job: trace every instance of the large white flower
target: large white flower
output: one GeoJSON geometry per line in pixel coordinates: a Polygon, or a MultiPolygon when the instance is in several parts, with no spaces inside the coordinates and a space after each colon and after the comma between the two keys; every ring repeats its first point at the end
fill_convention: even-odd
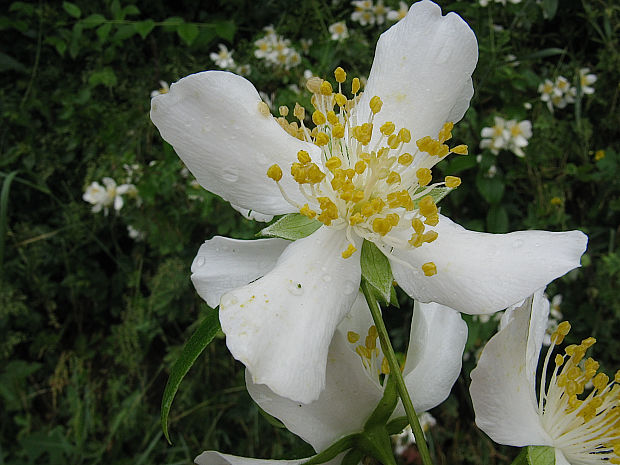
{"type": "MultiPolygon", "coordinates": [[[[455,187],[461,180],[450,176],[443,182],[432,184],[431,168],[448,154],[451,122],[462,118],[473,92],[471,77],[477,58],[476,37],[464,21],[454,13],[442,16],[440,8],[429,0],[414,4],[407,16],[380,37],[365,93],[359,97],[359,80],[353,79],[351,100],[341,94],[345,75],[341,68],[335,73],[339,92],[334,92],[329,82],[311,78],[307,86],[313,90],[315,130],[306,129],[301,106],[292,113],[300,119],[299,124],[273,117],[250,82],[231,73],[212,71],[191,75],[172,85],[169,93],[152,99],[151,118],[202,186],[240,208],[265,215],[301,213],[323,223],[315,233],[293,243],[254,241],[232,242],[224,247],[222,238],[204,243],[192,267],[194,284],[210,305],[220,304],[220,319],[231,353],[249,368],[257,383],[266,384],[278,394],[306,403],[316,400],[324,386],[327,351],[335,329],[354,302],[360,282],[360,251],[364,238],[376,244],[389,259],[395,279],[410,296],[424,302],[434,301],[467,313],[491,313],[514,303],[578,265],[587,240],[581,232],[556,233],[533,231],[496,235],[467,231],[440,214],[430,193],[437,186],[455,187]],[[238,287],[224,295],[215,291],[228,274],[238,287]]],[[[467,147],[459,146],[451,150],[463,154],[467,147]]]]}
{"type": "Polygon", "coordinates": [[[618,422],[620,406],[620,371],[615,374],[615,383],[602,373],[596,373],[600,364],[591,358],[585,359],[585,353],[595,342],[594,338],[585,339],[581,344],[567,346],[564,355],[557,354],[552,362],[554,368],[547,388],[547,372],[554,346],[561,343],[570,328],[567,322],[561,323],[552,337],[552,344],[545,357],[538,400],[536,394],[536,371],[546,329],[550,305],[541,290],[520,307],[506,313],[501,329],[485,346],[477,366],[471,373],[472,382],[470,390],[476,415],[476,424],[496,442],[514,446],[543,445],[555,447],[557,465],[583,465],[605,463],[620,463],[620,428],[618,422]],[[589,381],[594,384],[591,392],[583,393],[589,381]]]}
{"type": "MultiPolygon", "coordinates": [[[[331,342],[327,361],[326,386],[316,401],[309,404],[301,404],[278,395],[264,385],[253,383],[251,373],[246,370],[246,382],[249,394],[262,409],[281,420],[288,429],[313,446],[317,452],[321,452],[340,438],[362,431],[365,423],[379,402],[383,394],[380,378],[386,370],[376,331],[364,298],[359,294],[351,311],[338,327],[331,342]]],[[[434,303],[415,305],[406,362],[403,371],[403,377],[411,396],[416,411],[423,412],[441,403],[449,394],[451,388],[460,373],[462,354],[467,337],[467,326],[458,313],[452,309],[434,303]]],[[[231,456],[214,451],[207,451],[197,457],[196,464],[211,465],[218,463],[233,465],[254,464],[257,460],[231,456]]],[[[393,413],[392,418],[405,416],[400,404],[393,413]]],[[[265,463],[300,463],[307,459],[295,461],[261,461],[265,463]]]]}

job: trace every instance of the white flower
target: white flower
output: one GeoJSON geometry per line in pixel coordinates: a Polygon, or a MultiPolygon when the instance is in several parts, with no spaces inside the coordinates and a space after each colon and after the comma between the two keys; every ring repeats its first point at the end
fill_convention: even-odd
{"type": "Polygon", "coordinates": [[[406,16],[409,9],[408,4],[403,1],[399,1],[399,9],[397,10],[389,10],[387,14],[387,19],[393,21],[398,21],[402,19],[406,16]]]}
{"type": "Polygon", "coordinates": [[[328,29],[331,35],[331,39],[339,41],[348,38],[348,30],[345,21],[340,21],[330,25],[328,29]]]}
{"type": "Polygon", "coordinates": [[[161,88],[152,91],[150,95],[151,95],[151,99],[152,98],[158,95],[167,93],[169,90],[169,86],[167,82],[163,81],[159,81],[160,87],[161,88]]]}
{"type": "Polygon", "coordinates": [[[301,38],[300,41],[300,45],[302,49],[303,53],[308,54],[310,50],[313,43],[313,39],[309,39],[301,38]]]}
{"type": "MultiPolygon", "coordinates": [[[[407,425],[403,431],[400,434],[393,436],[394,450],[395,455],[400,456],[410,447],[416,443],[415,437],[410,425],[407,425]]],[[[418,420],[423,431],[425,433],[431,428],[436,425],[436,419],[428,412],[423,412],[418,415],[418,420]]]]}
{"type": "Polygon", "coordinates": [[[543,445],[555,447],[556,465],[620,464],[618,416],[620,385],[620,370],[611,383],[605,374],[597,372],[599,365],[593,358],[584,359],[587,349],[595,343],[595,338],[584,339],[581,344],[566,346],[565,355],[557,354],[552,361],[551,357],[555,344],[560,344],[570,328],[568,322],[561,323],[552,337],[553,343],[545,356],[537,401],[536,370],[547,322],[549,304],[540,290],[520,307],[508,312],[502,328],[485,346],[476,369],[471,372],[472,381],[470,390],[476,415],[476,424],[496,442],[514,446],[543,445]],[[593,390],[587,394],[583,392],[588,381],[593,381],[593,390]],[[553,364],[551,379],[547,387],[547,370],[553,364]]]}
{"type": "MultiPolygon", "coordinates": [[[[203,187],[239,207],[266,215],[301,213],[321,221],[319,230],[298,241],[236,241],[219,237],[204,243],[192,266],[192,279],[199,293],[212,306],[220,305],[220,320],[231,354],[247,366],[258,383],[267,384],[275,393],[306,403],[317,399],[324,386],[328,344],[336,328],[352,306],[361,280],[360,251],[364,239],[374,243],[389,259],[395,280],[409,296],[424,302],[434,301],[468,313],[492,313],[518,301],[578,265],[587,237],[578,231],[560,233],[525,231],[502,235],[469,232],[440,214],[429,192],[435,187],[459,185],[458,177],[432,184],[430,168],[448,154],[451,122],[461,119],[473,94],[471,75],[478,57],[475,35],[457,14],[442,16],[440,8],[429,0],[414,4],[409,14],[380,37],[365,93],[346,102],[343,94],[329,93],[329,83],[311,80],[308,85],[315,88],[317,131],[312,135],[305,127],[273,116],[250,82],[230,73],[214,71],[191,75],[172,85],[169,93],[153,99],[150,117],[203,187]],[[344,110],[336,114],[331,108],[337,98],[344,110]],[[224,279],[229,287],[223,289],[218,283],[224,279]]],[[[337,80],[344,82],[344,70],[336,70],[337,80]]],[[[451,150],[464,154],[464,145],[451,150]]]]}
{"type": "Polygon", "coordinates": [[[376,23],[379,25],[383,24],[385,22],[386,16],[389,10],[384,5],[382,0],[378,0],[376,5],[374,6],[373,11],[375,18],[376,23]]]}
{"type": "Polygon", "coordinates": [[[370,25],[374,25],[377,21],[375,14],[375,8],[373,0],[354,0],[350,3],[357,9],[352,13],[351,18],[353,21],[358,22],[363,26],[370,25]]]}
{"type": "Polygon", "coordinates": [[[493,154],[498,155],[500,150],[507,148],[510,137],[510,133],[507,127],[506,122],[501,116],[494,116],[494,125],[491,127],[484,127],[481,131],[481,135],[482,139],[480,145],[481,148],[489,148],[493,154]]]}
{"type": "Polygon", "coordinates": [[[136,228],[131,225],[127,225],[127,230],[129,237],[137,241],[142,241],[145,237],[145,233],[136,229],[136,228]]]}
{"type": "MultiPolygon", "coordinates": [[[[310,444],[319,453],[342,437],[362,431],[365,423],[383,395],[383,387],[379,380],[387,370],[367,304],[359,293],[351,312],[338,327],[331,342],[327,362],[325,389],[315,402],[304,405],[278,395],[263,384],[256,384],[251,373],[246,369],[246,383],[249,394],[263,410],[281,420],[288,429],[310,444]]],[[[458,313],[449,308],[434,304],[415,304],[406,362],[402,373],[406,385],[411,394],[414,408],[421,412],[439,404],[449,395],[451,387],[459,375],[462,354],[467,337],[467,326],[458,313]]],[[[215,463],[242,465],[256,463],[251,459],[231,456],[208,450],[196,458],[196,463],[200,465],[211,465],[215,463]]],[[[400,402],[391,418],[404,417],[404,410],[400,402]]],[[[262,461],[266,464],[281,465],[281,461],[262,461]]],[[[308,459],[285,462],[292,465],[308,459]]]]}
{"type": "Polygon", "coordinates": [[[506,128],[510,136],[507,145],[507,149],[511,151],[520,158],[526,156],[522,149],[528,145],[528,141],[532,134],[532,126],[530,120],[525,120],[518,122],[515,120],[506,121],[506,128]]]}
{"type": "Polygon", "coordinates": [[[251,66],[248,64],[245,64],[241,65],[237,65],[235,68],[235,72],[240,75],[245,76],[249,75],[251,71],[251,66]]]}
{"type": "Polygon", "coordinates": [[[594,94],[594,88],[591,86],[597,81],[597,76],[593,74],[590,74],[590,68],[581,68],[579,71],[579,75],[581,90],[583,94],[594,94]]]}
{"type": "Polygon", "coordinates": [[[222,69],[233,69],[235,66],[235,62],[232,56],[234,52],[233,51],[229,51],[225,45],[220,43],[218,44],[219,52],[210,54],[210,60],[214,61],[217,66],[222,69]]]}
{"type": "Polygon", "coordinates": [[[90,184],[82,196],[83,200],[93,205],[92,212],[96,213],[102,210],[107,217],[109,210],[112,205],[115,211],[120,211],[124,205],[124,201],[122,197],[123,194],[137,195],[137,188],[132,184],[123,184],[118,186],[112,178],[104,177],[102,181],[103,187],[97,181],[90,184]]]}

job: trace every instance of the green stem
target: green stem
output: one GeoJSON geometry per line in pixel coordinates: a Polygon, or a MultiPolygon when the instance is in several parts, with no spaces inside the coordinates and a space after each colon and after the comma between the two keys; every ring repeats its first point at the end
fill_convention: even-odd
{"type": "Polygon", "coordinates": [[[394,377],[398,393],[402,401],[408,420],[413,432],[418,450],[422,459],[423,465],[433,465],[423,432],[402,376],[401,370],[390,341],[389,336],[381,315],[381,310],[374,296],[370,284],[362,278],[361,289],[369,306],[379,337],[383,353],[388,362],[390,370],[390,376],[394,377]]]}

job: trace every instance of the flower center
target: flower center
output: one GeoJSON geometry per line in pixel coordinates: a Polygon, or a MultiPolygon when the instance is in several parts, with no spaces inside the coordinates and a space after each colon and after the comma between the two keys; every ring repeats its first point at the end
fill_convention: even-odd
{"type": "Polygon", "coordinates": [[[554,446],[560,448],[570,463],[595,464],[602,462],[613,464],[620,464],[620,384],[620,370],[616,372],[614,380],[610,381],[607,375],[598,372],[599,363],[591,358],[585,359],[585,353],[596,341],[593,337],[587,338],[578,345],[570,345],[565,348],[565,355],[555,354],[555,366],[547,392],[545,393],[546,371],[554,346],[561,344],[570,329],[569,322],[561,322],[552,336],[552,342],[545,359],[540,389],[539,412],[542,416],[542,424],[555,442],[554,446]],[[592,387],[589,393],[583,394],[590,382],[592,387]]]}
{"type": "MultiPolygon", "coordinates": [[[[321,147],[321,160],[312,160],[307,151],[297,152],[297,162],[292,163],[290,171],[307,203],[301,205],[291,200],[279,183],[282,177],[282,169],[277,164],[270,167],[266,175],[277,182],[283,196],[305,216],[315,218],[326,226],[345,230],[350,245],[341,255],[347,259],[356,251],[353,235],[390,247],[419,247],[436,239],[438,233],[433,230],[426,231],[426,226],[436,226],[439,220],[437,207],[432,192],[437,187],[456,188],[461,182],[460,178],[448,175],[443,182],[432,183],[431,168],[450,153],[467,154],[467,146],[461,144],[451,149],[444,143],[451,138],[452,122],[447,122],[439,132],[437,139],[426,136],[416,141],[416,149],[411,153],[405,150],[412,138],[410,130],[406,128],[397,129],[396,124],[388,121],[375,129],[374,116],[381,111],[383,103],[377,95],[369,100],[370,113],[366,121],[359,121],[356,109],[361,97],[359,78],[354,78],[351,83],[352,99],[345,97],[342,90],[347,75],[340,66],[334,73],[339,88],[336,93],[330,83],[319,78],[311,78],[306,86],[313,94],[311,101],[315,109],[311,117],[315,127],[310,130],[304,125],[305,109],[296,103],[293,113],[300,123],[287,121],[288,107],[281,107],[278,121],[289,134],[321,147]]],[[[430,276],[437,271],[430,261],[424,272],[430,276]]]]}
{"type": "Polygon", "coordinates": [[[348,342],[354,346],[354,350],[360,357],[363,365],[371,378],[379,384],[381,384],[381,375],[385,375],[389,374],[389,365],[387,359],[385,358],[377,345],[378,332],[376,326],[372,325],[368,330],[367,334],[364,340],[360,341],[361,337],[358,333],[348,330],[347,337],[348,342]]]}

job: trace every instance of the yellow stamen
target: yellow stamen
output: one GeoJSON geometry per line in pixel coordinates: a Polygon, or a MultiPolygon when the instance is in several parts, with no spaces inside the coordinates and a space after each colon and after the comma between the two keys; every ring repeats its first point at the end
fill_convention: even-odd
{"type": "Polygon", "coordinates": [[[432,262],[428,262],[422,265],[422,270],[426,276],[432,276],[436,274],[437,274],[437,270],[436,265],[432,262]]]}

